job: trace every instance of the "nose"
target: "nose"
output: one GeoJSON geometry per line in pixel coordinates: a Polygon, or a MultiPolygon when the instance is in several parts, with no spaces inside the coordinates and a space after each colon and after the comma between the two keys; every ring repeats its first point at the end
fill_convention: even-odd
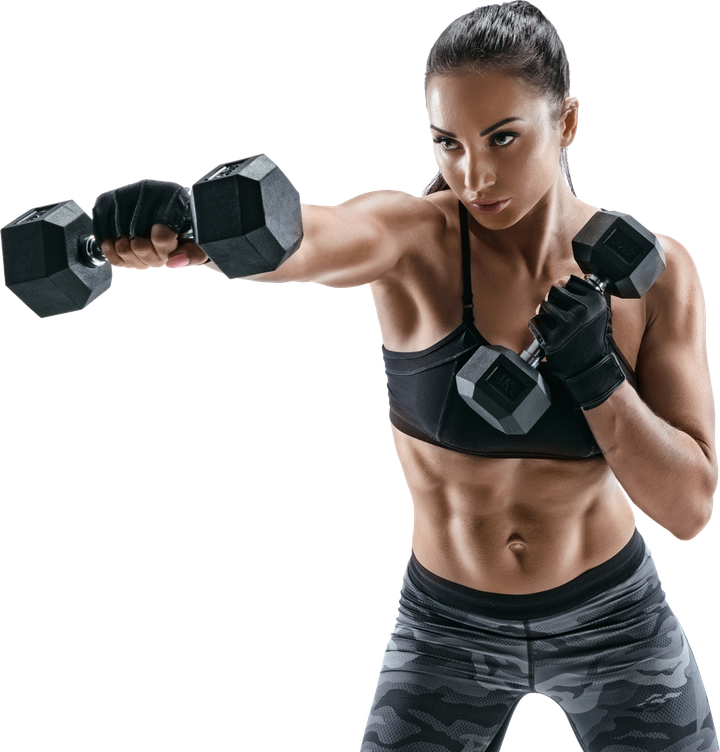
{"type": "Polygon", "coordinates": [[[464,173],[464,184],[466,189],[470,192],[480,194],[493,186],[496,181],[496,177],[494,168],[487,158],[480,155],[473,155],[467,152],[465,156],[464,173]]]}

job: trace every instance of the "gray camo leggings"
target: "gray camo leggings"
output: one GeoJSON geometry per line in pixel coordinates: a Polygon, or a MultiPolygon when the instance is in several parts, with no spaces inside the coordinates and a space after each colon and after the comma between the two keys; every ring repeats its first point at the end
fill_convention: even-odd
{"type": "Polygon", "coordinates": [[[679,623],[667,603],[651,556],[638,532],[619,556],[567,584],[546,593],[521,596],[487,594],[446,581],[423,568],[413,555],[404,578],[398,619],[385,653],[379,680],[360,752],[498,752],[511,717],[520,698],[535,691],[553,699],[564,710],[582,749],[588,752],[718,752],[718,743],[708,700],[690,645],[679,623]],[[573,604],[557,613],[560,602],[573,604]]]}

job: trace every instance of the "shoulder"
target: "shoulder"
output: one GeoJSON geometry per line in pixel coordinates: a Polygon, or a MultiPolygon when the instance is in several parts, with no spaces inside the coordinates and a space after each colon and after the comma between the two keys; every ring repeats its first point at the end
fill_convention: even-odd
{"type": "Polygon", "coordinates": [[[664,252],[667,267],[665,272],[658,280],[660,287],[664,286],[690,283],[694,280],[699,281],[699,276],[691,255],[687,248],[675,239],[665,235],[658,234],[657,237],[664,252]]]}
{"type": "Polygon", "coordinates": [[[433,228],[440,230],[446,226],[446,215],[438,201],[430,197],[417,197],[401,191],[383,190],[360,195],[345,202],[338,207],[353,213],[357,212],[378,223],[385,232],[402,233],[411,230],[426,232],[433,228]]]}
{"type": "Polygon", "coordinates": [[[673,238],[663,235],[656,235],[665,254],[666,269],[646,295],[647,328],[661,322],[681,330],[689,317],[704,316],[704,302],[699,274],[689,251],[679,242],[673,238]]]}
{"type": "Polygon", "coordinates": [[[458,224],[459,211],[458,213],[459,199],[450,189],[441,191],[422,197],[422,200],[433,207],[433,211],[444,218],[446,226],[453,226],[458,224]]]}
{"type": "MultiPolygon", "coordinates": [[[[670,382],[691,384],[687,389],[699,396],[702,392],[701,385],[710,378],[707,369],[706,322],[704,299],[699,275],[689,252],[681,243],[667,236],[657,235],[665,254],[666,269],[642,300],[645,306],[646,321],[637,362],[637,372],[643,387],[641,394],[654,410],[662,415],[662,401],[668,399],[667,391],[660,388],[670,382]]],[[[682,395],[688,392],[678,390],[682,395]]]]}
{"type": "Polygon", "coordinates": [[[438,251],[447,244],[448,235],[454,228],[446,210],[447,196],[439,200],[433,196],[419,197],[399,191],[384,190],[372,192],[355,197],[336,208],[345,213],[342,220],[345,227],[352,227],[362,223],[367,240],[372,246],[385,248],[393,263],[389,264],[383,276],[403,274],[416,263],[419,255],[437,255],[438,251]]]}

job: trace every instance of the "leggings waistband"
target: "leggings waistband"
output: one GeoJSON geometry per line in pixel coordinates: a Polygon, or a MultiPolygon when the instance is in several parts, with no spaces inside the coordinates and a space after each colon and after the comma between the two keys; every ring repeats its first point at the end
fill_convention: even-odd
{"type": "Polygon", "coordinates": [[[412,584],[422,592],[439,602],[451,607],[469,612],[503,619],[514,618],[521,620],[545,617],[568,610],[617,585],[632,575],[640,567],[646,552],[645,542],[636,528],[632,538],[620,552],[602,564],[587,571],[570,581],[556,588],[535,593],[518,595],[493,593],[477,590],[442,578],[423,567],[412,552],[407,573],[412,584]]]}

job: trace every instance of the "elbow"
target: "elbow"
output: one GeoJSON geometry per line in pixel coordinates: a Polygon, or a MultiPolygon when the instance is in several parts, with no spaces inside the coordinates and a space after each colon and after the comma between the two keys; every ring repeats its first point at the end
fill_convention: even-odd
{"type": "Polygon", "coordinates": [[[683,510],[683,520],[672,533],[680,540],[690,540],[697,536],[707,525],[712,517],[713,505],[713,499],[718,483],[718,468],[716,459],[713,452],[706,467],[706,472],[698,473],[696,478],[698,485],[695,495],[686,500],[687,505],[683,510]]]}
{"type": "Polygon", "coordinates": [[[701,500],[692,510],[686,510],[681,524],[676,525],[670,532],[677,538],[684,541],[688,541],[696,537],[707,525],[711,519],[713,506],[713,496],[711,495],[701,500]]]}
{"type": "Polygon", "coordinates": [[[684,529],[681,531],[675,530],[671,531],[676,538],[683,541],[689,541],[696,537],[700,533],[704,526],[700,527],[696,527],[692,530],[688,529],[684,529]]]}

